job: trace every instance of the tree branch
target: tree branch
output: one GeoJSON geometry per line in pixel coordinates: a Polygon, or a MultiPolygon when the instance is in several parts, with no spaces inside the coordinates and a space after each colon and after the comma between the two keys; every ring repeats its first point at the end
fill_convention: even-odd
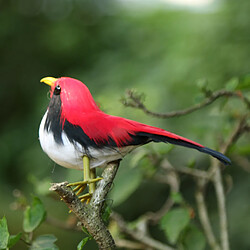
{"type": "Polygon", "coordinates": [[[127,91],[128,99],[130,100],[123,100],[123,104],[128,107],[136,108],[141,110],[146,114],[159,118],[169,118],[181,116],[191,113],[197,110],[207,106],[215,101],[219,98],[224,96],[227,97],[233,97],[240,98],[246,104],[249,109],[250,107],[250,102],[247,97],[243,96],[241,92],[236,92],[224,90],[221,90],[214,92],[202,102],[194,105],[188,108],[182,110],[163,113],[154,112],[148,109],[143,103],[140,96],[136,96],[133,91],[129,90],[127,91]]]}
{"type": "MultiPolygon", "coordinates": [[[[228,229],[226,207],[226,202],[219,161],[213,160],[210,168],[206,171],[181,167],[175,168],[175,171],[193,176],[197,183],[197,190],[195,196],[199,215],[202,227],[203,227],[207,240],[211,248],[217,250],[229,250],[228,229]],[[220,245],[217,241],[212,229],[205,201],[204,192],[206,186],[209,181],[212,181],[214,186],[217,200],[220,225],[220,245]]],[[[142,95],[137,94],[132,91],[127,91],[128,99],[123,100],[123,104],[128,107],[136,108],[141,110],[145,113],[152,116],[160,118],[167,118],[176,117],[188,114],[211,104],[219,98],[222,97],[235,97],[241,99],[248,109],[250,109],[250,102],[248,98],[243,95],[240,91],[236,92],[224,90],[220,90],[215,92],[209,92],[207,98],[203,101],[186,109],[164,113],[159,113],[149,110],[144,104],[142,100],[142,95]]],[[[250,127],[247,123],[247,115],[241,118],[238,125],[231,135],[227,142],[220,148],[220,152],[227,153],[230,148],[239,138],[244,132],[250,132],[250,127]]],[[[153,214],[158,215],[156,221],[158,220],[162,214],[161,212],[169,209],[173,205],[170,197],[161,209],[153,214]]],[[[172,168],[171,163],[163,164],[162,169],[168,170],[172,168]]],[[[164,179],[156,175],[158,181],[166,183],[164,179]]],[[[125,227],[123,231],[127,231],[125,227]]],[[[122,227],[125,224],[121,223],[122,227]]],[[[150,215],[149,217],[145,219],[150,219],[150,215]]],[[[168,182],[167,184],[171,186],[168,182]]]]}
{"type": "Polygon", "coordinates": [[[184,174],[190,175],[196,178],[210,179],[209,178],[209,176],[207,172],[206,171],[193,168],[190,168],[182,166],[179,166],[175,168],[176,170],[177,171],[184,174]]]}
{"type": "Polygon", "coordinates": [[[117,247],[121,248],[130,249],[134,249],[132,250],[138,249],[146,250],[144,249],[146,249],[146,245],[142,243],[139,243],[123,239],[117,239],[116,242],[117,247]]]}
{"type": "Polygon", "coordinates": [[[249,126],[247,124],[247,115],[244,116],[243,115],[239,122],[237,126],[226,143],[222,146],[221,151],[225,155],[230,148],[239,138],[243,133],[248,132],[249,132],[249,126]]]}
{"type": "Polygon", "coordinates": [[[212,229],[208,214],[205,202],[204,196],[204,192],[205,184],[204,180],[199,180],[198,178],[197,183],[197,189],[195,195],[197,206],[199,216],[200,220],[202,226],[209,245],[210,245],[211,249],[218,250],[220,250],[219,244],[217,242],[212,229]]]}
{"type": "Polygon", "coordinates": [[[110,189],[110,187],[117,172],[119,166],[119,162],[112,162],[104,169],[102,175],[103,179],[97,183],[97,187],[89,204],[83,204],[78,198],[71,188],[67,187],[67,182],[60,183],[56,183],[52,184],[50,190],[55,192],[59,195],[69,208],[78,218],[82,224],[88,231],[92,236],[97,243],[100,249],[115,249],[115,243],[109,231],[103,221],[101,215],[102,208],[107,195],[110,189]]]}
{"type": "MultiPolygon", "coordinates": [[[[226,201],[224,191],[223,183],[221,174],[220,163],[214,159],[213,159],[211,167],[209,171],[212,177],[213,184],[214,184],[217,201],[218,205],[218,209],[220,224],[220,232],[221,248],[224,250],[228,250],[230,249],[229,245],[228,230],[228,226],[226,208],[226,201]]],[[[220,151],[225,154],[228,151],[232,144],[236,143],[236,142],[240,137],[243,133],[247,131],[247,116],[243,116],[240,120],[236,128],[235,129],[232,133],[227,142],[221,147],[220,151]]]]}
{"type": "Polygon", "coordinates": [[[215,173],[213,177],[213,181],[215,189],[217,200],[218,205],[218,209],[220,224],[220,232],[221,248],[224,250],[229,250],[230,248],[229,246],[228,229],[227,215],[226,208],[226,201],[224,191],[223,183],[221,175],[221,170],[217,163],[215,164],[217,165],[216,168],[215,173]]]}
{"type": "MultiPolygon", "coordinates": [[[[177,193],[179,192],[180,186],[180,181],[178,177],[178,175],[174,169],[170,169],[172,170],[167,171],[167,173],[163,175],[159,175],[161,174],[155,176],[155,180],[159,182],[160,183],[164,183],[170,186],[170,194],[177,193]]],[[[171,209],[174,204],[174,202],[171,196],[172,195],[168,196],[166,200],[159,210],[155,212],[149,212],[146,216],[147,220],[154,224],[157,224],[164,215],[171,209]]]]}
{"type": "Polygon", "coordinates": [[[114,219],[119,227],[121,231],[132,237],[133,239],[137,240],[145,245],[150,247],[154,249],[165,250],[173,250],[175,249],[162,243],[152,238],[144,232],[138,229],[131,229],[127,224],[123,218],[118,214],[114,212],[111,215],[112,219],[114,219]]]}

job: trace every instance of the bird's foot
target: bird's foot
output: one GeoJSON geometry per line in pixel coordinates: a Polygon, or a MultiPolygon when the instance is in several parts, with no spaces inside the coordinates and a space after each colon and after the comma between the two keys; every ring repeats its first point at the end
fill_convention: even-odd
{"type": "Polygon", "coordinates": [[[70,187],[74,187],[73,190],[81,201],[81,202],[85,202],[85,200],[87,204],[89,203],[95,190],[96,186],[96,182],[97,182],[104,178],[97,177],[96,179],[96,172],[95,168],[90,169],[90,161],[88,157],[89,156],[83,156],[83,181],[76,182],[68,184],[67,186],[70,187]],[[86,188],[88,185],[89,192],[82,195],[80,195],[86,188]]]}
{"type": "Polygon", "coordinates": [[[98,177],[96,178],[95,178],[87,180],[80,181],[78,182],[70,183],[66,186],[69,186],[67,187],[76,186],[74,189],[74,191],[76,191],[80,189],[82,187],[84,187],[85,190],[86,186],[92,183],[95,183],[104,178],[98,177]]]}
{"type": "Polygon", "coordinates": [[[70,187],[74,187],[73,190],[73,191],[84,204],[85,200],[87,204],[89,203],[95,190],[95,186],[96,182],[97,182],[104,178],[98,177],[97,178],[86,180],[81,181],[68,184],[67,186],[70,187]],[[85,194],[81,195],[80,194],[85,190],[88,185],[89,187],[89,192],[85,194]]]}
{"type": "Polygon", "coordinates": [[[86,194],[79,196],[78,197],[83,204],[86,200],[86,204],[88,204],[90,201],[92,197],[93,193],[86,193],[86,194]]]}

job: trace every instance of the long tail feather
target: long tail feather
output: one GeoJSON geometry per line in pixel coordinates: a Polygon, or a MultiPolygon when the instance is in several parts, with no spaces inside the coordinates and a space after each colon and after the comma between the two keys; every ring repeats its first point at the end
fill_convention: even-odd
{"type": "Polygon", "coordinates": [[[219,152],[206,147],[201,148],[197,149],[198,150],[201,152],[208,154],[209,154],[214,157],[216,158],[226,165],[231,165],[231,160],[227,157],[221,153],[219,152]]]}
{"type": "Polygon", "coordinates": [[[197,143],[180,136],[175,135],[171,133],[171,137],[170,138],[167,134],[168,133],[167,131],[165,135],[152,134],[150,133],[141,132],[137,134],[144,137],[145,136],[146,136],[152,140],[150,141],[158,142],[162,142],[169,143],[177,145],[195,149],[199,151],[210,155],[216,158],[226,165],[230,165],[231,164],[231,160],[227,157],[221,153],[211,149],[203,146],[197,143]]]}

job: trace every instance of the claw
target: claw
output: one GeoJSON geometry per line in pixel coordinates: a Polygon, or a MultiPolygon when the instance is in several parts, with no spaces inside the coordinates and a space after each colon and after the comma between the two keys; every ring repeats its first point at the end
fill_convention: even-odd
{"type": "Polygon", "coordinates": [[[85,200],[87,205],[90,201],[92,197],[92,194],[91,193],[87,193],[78,197],[81,201],[81,202],[85,202],[85,200]]]}
{"type": "Polygon", "coordinates": [[[85,157],[84,155],[83,160],[84,180],[82,181],[71,183],[66,186],[70,187],[74,187],[73,190],[81,201],[81,202],[85,202],[85,200],[87,205],[90,201],[95,190],[95,186],[96,182],[97,182],[103,179],[104,178],[97,177],[96,179],[95,169],[90,169],[89,164],[89,159],[86,155],[85,157]],[[85,190],[88,185],[89,191],[87,194],[79,195],[85,190]]]}
{"type": "Polygon", "coordinates": [[[79,187],[81,188],[78,188],[79,186],[73,189],[74,193],[75,191],[77,196],[78,195],[80,194],[85,190],[86,186],[86,185],[82,186],[79,187]],[[77,193],[75,190],[75,189],[79,189],[77,193]]]}
{"type": "Polygon", "coordinates": [[[90,179],[77,182],[67,184],[68,187],[72,186],[76,186],[77,190],[82,186],[89,184],[99,182],[97,181],[104,179],[100,177],[97,178],[91,179],[90,179]]]}

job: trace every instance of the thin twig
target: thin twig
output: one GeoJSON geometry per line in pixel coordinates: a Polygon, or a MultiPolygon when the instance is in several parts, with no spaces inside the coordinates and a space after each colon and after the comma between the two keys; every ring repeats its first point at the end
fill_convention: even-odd
{"type": "MultiPolygon", "coordinates": [[[[174,169],[167,171],[166,174],[160,174],[155,176],[155,180],[161,183],[165,183],[165,184],[169,185],[170,189],[170,194],[177,193],[179,192],[180,187],[180,183],[178,175],[174,169]]],[[[155,212],[151,212],[147,214],[146,218],[153,224],[157,224],[162,217],[171,209],[174,204],[174,202],[171,196],[172,195],[168,196],[166,200],[159,210],[155,212]]]]}
{"type": "Polygon", "coordinates": [[[193,177],[198,178],[209,179],[210,177],[207,172],[202,170],[191,168],[180,166],[179,166],[175,168],[178,172],[193,176],[193,177]]]}
{"type": "Polygon", "coordinates": [[[202,226],[209,245],[210,245],[211,249],[216,250],[220,250],[220,247],[214,235],[209,218],[208,214],[204,197],[204,184],[205,184],[204,180],[197,180],[197,189],[195,195],[197,206],[199,216],[200,220],[202,226]]]}
{"type": "MultiPolygon", "coordinates": [[[[175,168],[176,171],[193,176],[197,182],[198,188],[195,196],[196,198],[200,220],[209,244],[212,249],[221,250],[219,249],[227,250],[229,249],[228,228],[227,223],[226,202],[221,174],[220,163],[213,160],[210,168],[208,171],[204,171],[196,169],[191,169],[184,167],[175,168]],[[207,210],[204,195],[204,190],[207,184],[212,179],[215,189],[218,206],[218,210],[220,221],[220,239],[221,247],[216,239],[212,229],[207,210]]],[[[152,116],[160,118],[167,118],[176,117],[188,114],[200,109],[209,105],[221,97],[233,97],[240,98],[246,105],[249,110],[250,106],[250,101],[240,92],[235,92],[224,90],[220,90],[210,94],[210,95],[202,102],[183,110],[164,113],[159,113],[151,111],[143,104],[141,97],[131,91],[127,91],[128,99],[123,102],[125,106],[136,108],[141,110],[145,113],[152,116]]],[[[238,139],[243,133],[249,131],[250,127],[246,121],[248,116],[244,116],[240,121],[237,127],[227,142],[221,147],[220,152],[225,154],[229,149],[238,139]]],[[[171,199],[168,199],[162,209],[166,210],[166,207],[172,206],[171,199]]],[[[163,168],[167,170],[171,169],[173,167],[168,161],[163,168]]],[[[163,179],[158,176],[158,181],[166,183],[163,179]]]]}
{"type": "Polygon", "coordinates": [[[139,243],[123,239],[119,239],[115,241],[117,242],[116,243],[117,247],[122,248],[129,249],[133,249],[133,250],[137,249],[141,249],[143,250],[147,249],[145,245],[146,244],[140,243],[139,243]]]}
{"type": "Polygon", "coordinates": [[[71,188],[67,187],[67,182],[60,183],[56,183],[52,184],[50,190],[55,191],[63,200],[69,208],[78,218],[82,224],[88,231],[93,237],[97,243],[100,249],[115,249],[115,243],[109,231],[103,221],[101,217],[101,213],[104,202],[117,171],[118,170],[119,162],[112,162],[105,168],[102,174],[103,179],[97,183],[97,187],[89,204],[83,204],[78,198],[71,188]]]}
{"type": "Polygon", "coordinates": [[[221,175],[221,170],[217,163],[216,162],[215,173],[213,177],[213,181],[215,189],[217,200],[218,206],[218,210],[220,225],[220,236],[221,246],[222,250],[228,250],[230,249],[229,245],[228,230],[228,225],[226,207],[226,202],[224,190],[223,183],[221,175]]]}
{"type": "Polygon", "coordinates": [[[33,245],[31,243],[26,241],[25,239],[21,238],[19,239],[28,246],[29,246],[33,245]]]}
{"type": "MultiPolygon", "coordinates": [[[[228,225],[226,207],[226,202],[224,190],[223,183],[221,175],[220,163],[214,159],[213,158],[211,167],[209,171],[213,178],[213,182],[215,189],[217,199],[218,207],[218,211],[220,223],[220,234],[221,248],[224,250],[229,250],[230,248],[229,244],[228,229],[228,225]]],[[[247,122],[247,116],[243,116],[240,120],[238,124],[226,143],[221,147],[220,151],[225,154],[229,149],[240,137],[245,132],[247,127],[246,120],[247,122]]]]}
{"type": "Polygon", "coordinates": [[[239,138],[239,137],[244,134],[242,133],[249,132],[249,126],[247,124],[247,115],[244,115],[240,120],[237,126],[226,143],[220,149],[223,154],[226,154],[227,152],[230,148],[239,138]]]}
{"type": "Polygon", "coordinates": [[[169,118],[176,117],[188,114],[207,106],[212,103],[219,98],[224,96],[227,97],[233,97],[240,98],[246,104],[249,109],[250,107],[250,102],[247,97],[243,96],[241,92],[236,92],[224,90],[221,90],[214,92],[202,102],[194,105],[188,108],[182,110],[169,112],[165,113],[160,113],[151,111],[145,106],[141,100],[141,99],[136,96],[135,96],[133,91],[129,90],[130,91],[127,91],[128,98],[133,101],[132,102],[128,101],[123,101],[123,104],[128,107],[131,107],[136,108],[141,110],[145,113],[152,116],[159,118],[169,118]]]}
{"type": "Polygon", "coordinates": [[[116,221],[121,231],[125,233],[134,239],[154,249],[163,250],[173,250],[175,249],[162,243],[152,238],[144,232],[139,231],[141,230],[136,229],[132,229],[129,227],[128,226],[125,220],[118,214],[114,212],[111,214],[111,218],[116,221]]]}

